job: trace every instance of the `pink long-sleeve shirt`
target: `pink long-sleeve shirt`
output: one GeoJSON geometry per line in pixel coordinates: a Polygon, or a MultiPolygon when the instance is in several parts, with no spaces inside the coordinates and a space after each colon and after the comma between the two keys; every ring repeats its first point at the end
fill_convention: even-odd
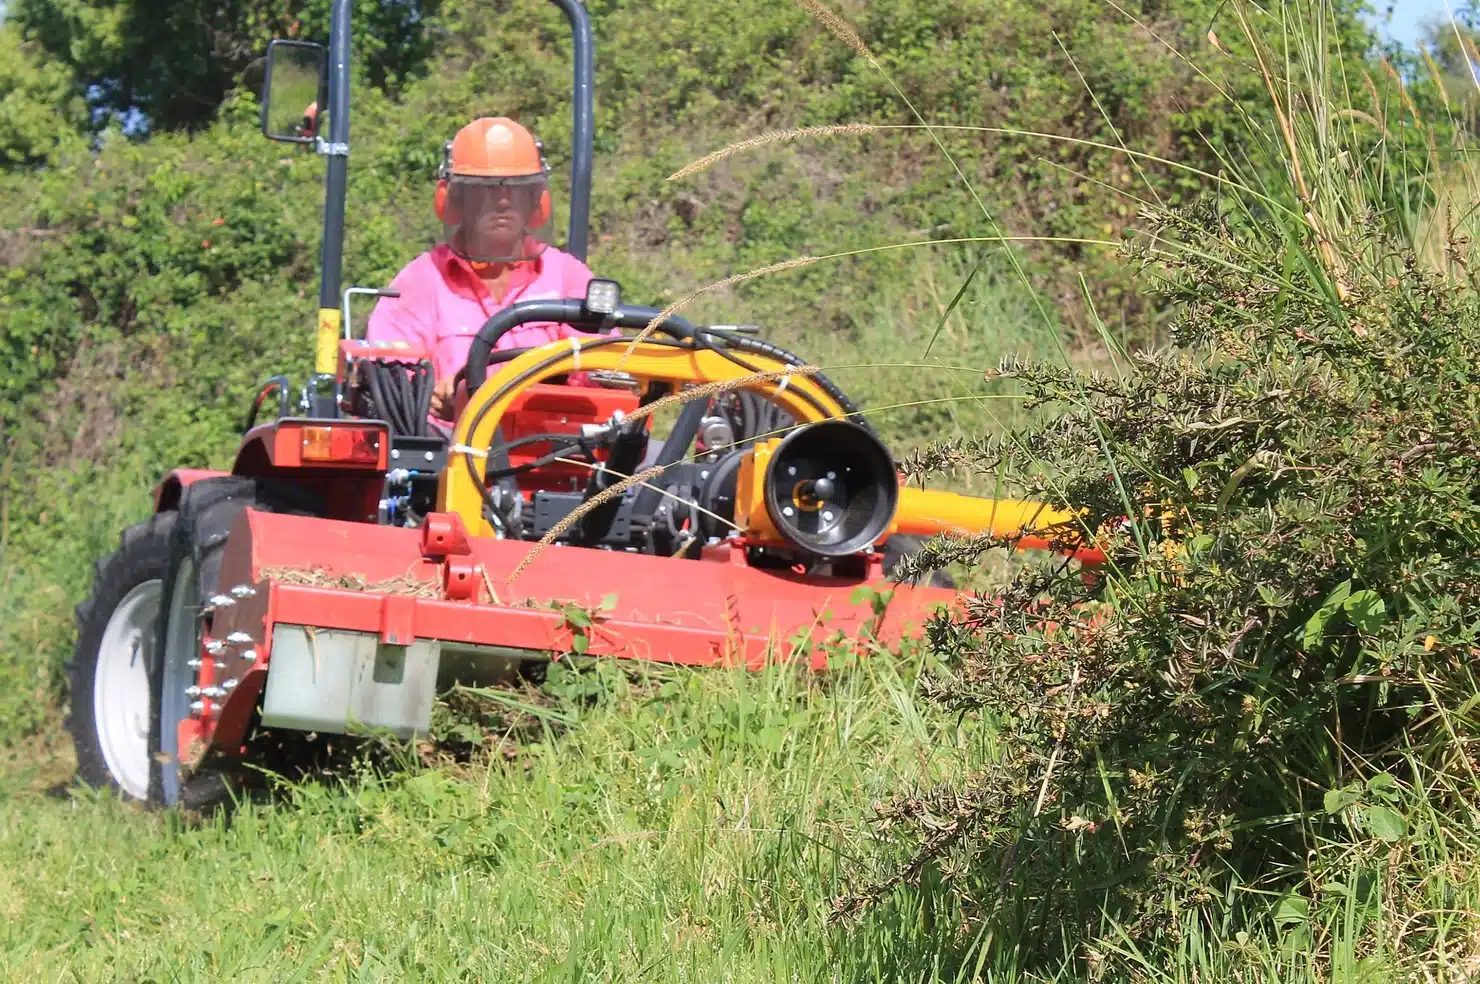
{"type": "MultiPolygon", "coordinates": [[[[437,380],[449,379],[464,367],[474,336],[490,316],[521,301],[583,298],[593,275],[582,261],[550,245],[534,260],[514,264],[509,273],[504,296],[496,301],[472,267],[443,244],[415,258],[391,281],[390,288],[401,292],[398,298],[381,297],[373,310],[367,326],[366,340],[400,340],[423,346],[431,355],[437,380]]],[[[499,338],[495,349],[525,348],[587,333],[557,323],[525,323],[499,338]]]]}

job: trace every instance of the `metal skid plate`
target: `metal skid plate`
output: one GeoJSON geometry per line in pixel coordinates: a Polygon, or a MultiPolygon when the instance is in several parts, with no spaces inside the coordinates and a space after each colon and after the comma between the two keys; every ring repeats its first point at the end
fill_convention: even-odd
{"type": "Polygon", "coordinates": [[[346,733],[359,730],[387,730],[404,739],[429,729],[431,708],[436,692],[441,643],[421,639],[407,646],[382,644],[373,633],[306,628],[300,625],[278,624],[273,631],[271,671],[267,677],[262,713],[264,726],[330,733],[346,733]]]}

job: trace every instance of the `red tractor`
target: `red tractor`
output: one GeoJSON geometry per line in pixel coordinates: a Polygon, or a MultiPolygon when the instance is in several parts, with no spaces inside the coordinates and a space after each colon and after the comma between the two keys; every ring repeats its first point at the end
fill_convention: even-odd
{"type": "MultiPolygon", "coordinates": [[[[1067,526],[1070,517],[1031,504],[904,489],[893,460],[846,394],[801,359],[734,327],[698,326],[672,315],[634,347],[633,338],[661,312],[623,303],[617,283],[597,279],[584,297],[516,303],[482,325],[465,368],[466,394],[450,441],[425,425],[432,377],[428,353],[349,339],[350,296],[386,292],[339,284],[348,149],[350,0],[334,0],[330,46],[275,40],[268,51],[262,130],[273,139],[309,144],[328,158],[316,372],[301,389],[277,375],[262,385],[230,472],[174,470],[156,488],[154,514],[123,533],[118,551],[98,563],[92,597],[80,607],[70,720],[82,779],[156,805],[187,801],[193,783],[251,755],[262,730],[343,734],[369,727],[408,737],[427,729],[436,694],[456,682],[482,682],[569,652],[703,666],[801,657],[822,668],[826,643],[866,636],[887,644],[921,628],[930,608],[957,600],[950,588],[886,585],[885,567],[915,536],[1067,526]],[[304,129],[294,105],[277,133],[272,95],[315,71],[327,117],[304,129]],[[494,352],[500,336],[521,324],[568,324],[592,335],[538,347],[494,352]],[[666,437],[653,436],[649,408],[666,397],[682,407],[666,437]],[[883,610],[855,590],[870,585],[891,590],[883,610]],[[577,371],[586,385],[554,385],[577,371]]],[[[573,186],[567,252],[585,256],[592,156],[592,42],[587,14],[578,0],[555,0],[574,30],[573,186]]]]}

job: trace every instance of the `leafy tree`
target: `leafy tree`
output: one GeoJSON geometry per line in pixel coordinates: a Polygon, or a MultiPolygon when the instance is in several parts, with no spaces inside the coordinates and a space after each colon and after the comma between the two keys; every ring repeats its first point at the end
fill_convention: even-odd
{"type": "Polygon", "coordinates": [[[1476,79],[1480,71],[1480,53],[1476,47],[1475,13],[1468,8],[1456,12],[1454,20],[1434,21],[1429,25],[1423,43],[1435,81],[1442,89],[1451,112],[1473,133],[1480,122],[1480,82],[1476,79]]]}
{"type": "MultiPolygon", "coordinates": [[[[227,94],[262,55],[271,38],[288,36],[327,41],[331,0],[290,0],[282,5],[249,0],[132,0],[119,4],[93,0],[17,0],[9,15],[26,39],[65,67],[78,91],[87,92],[96,109],[115,112],[142,111],[153,128],[198,128],[210,122],[227,94]]],[[[361,4],[355,14],[357,63],[372,86],[392,90],[420,71],[433,47],[424,30],[427,18],[436,13],[441,0],[391,0],[385,3],[361,4]]]]}
{"type": "Polygon", "coordinates": [[[7,168],[28,165],[44,160],[59,146],[78,139],[87,119],[85,104],[75,90],[65,67],[41,58],[36,44],[23,42],[19,32],[7,25],[0,28],[0,167],[7,168]]]}

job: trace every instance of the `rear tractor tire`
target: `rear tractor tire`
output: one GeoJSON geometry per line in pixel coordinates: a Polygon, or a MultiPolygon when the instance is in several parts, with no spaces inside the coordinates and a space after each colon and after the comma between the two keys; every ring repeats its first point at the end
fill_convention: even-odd
{"type": "Polygon", "coordinates": [[[96,788],[110,788],[128,800],[146,801],[150,784],[149,737],[152,714],[150,663],[153,659],[165,579],[168,575],[176,513],[167,510],[125,530],[115,553],[95,563],[92,595],[75,610],[78,633],[70,674],[71,708],[67,724],[73,738],[79,779],[96,788]]]}
{"type": "Polygon", "coordinates": [[[181,805],[198,811],[224,801],[230,792],[226,775],[208,768],[185,774],[179,765],[178,724],[194,713],[191,705],[199,698],[187,692],[199,682],[191,661],[201,658],[203,637],[209,633],[212,616],[202,610],[207,599],[231,587],[219,584],[221,561],[227,539],[238,516],[246,509],[301,515],[324,515],[322,499],[300,488],[275,481],[231,476],[201,480],[185,489],[172,537],[169,568],[163,584],[161,609],[151,676],[152,711],[148,736],[149,765],[148,798],[152,804],[166,806],[181,805]]]}

